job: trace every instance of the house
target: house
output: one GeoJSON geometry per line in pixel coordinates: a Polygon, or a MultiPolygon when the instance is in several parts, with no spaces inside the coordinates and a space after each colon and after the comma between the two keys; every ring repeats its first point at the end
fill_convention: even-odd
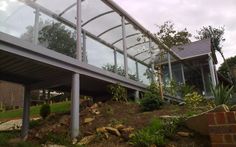
{"type": "Polygon", "coordinates": [[[217,61],[216,57],[212,53],[212,46],[211,39],[206,39],[198,41],[197,41],[186,44],[185,45],[175,46],[171,48],[172,51],[182,59],[177,61],[170,57],[169,58],[167,53],[166,57],[162,61],[158,60],[157,64],[161,64],[163,72],[163,82],[164,84],[168,84],[171,80],[173,80],[180,84],[184,84],[196,86],[194,87],[197,88],[199,92],[207,96],[211,95],[210,88],[211,85],[216,85],[218,82],[218,78],[215,65],[217,61]]]}

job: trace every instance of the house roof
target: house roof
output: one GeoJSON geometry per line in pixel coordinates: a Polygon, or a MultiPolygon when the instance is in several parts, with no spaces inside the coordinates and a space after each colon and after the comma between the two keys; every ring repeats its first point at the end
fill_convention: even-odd
{"type": "Polygon", "coordinates": [[[170,49],[174,51],[172,52],[174,52],[183,59],[184,59],[200,56],[206,55],[210,53],[211,53],[211,39],[206,39],[202,40],[194,42],[189,43],[184,45],[176,46],[175,46],[170,49]]]}

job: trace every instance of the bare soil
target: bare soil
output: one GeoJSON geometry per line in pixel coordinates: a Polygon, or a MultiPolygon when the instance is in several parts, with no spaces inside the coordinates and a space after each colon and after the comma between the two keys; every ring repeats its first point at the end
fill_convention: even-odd
{"type": "MultiPolygon", "coordinates": [[[[160,110],[156,110],[151,112],[142,112],[138,104],[134,103],[122,103],[110,101],[104,103],[100,103],[96,109],[100,114],[93,114],[90,106],[81,111],[80,116],[80,135],[79,139],[89,135],[95,134],[97,128],[109,126],[113,126],[118,124],[122,124],[127,127],[131,127],[137,130],[141,129],[149,124],[153,117],[159,117],[165,115],[176,115],[183,114],[187,112],[187,108],[173,105],[169,105],[163,106],[160,110]],[[94,118],[93,122],[87,123],[83,121],[87,118],[94,118]]],[[[69,128],[70,124],[70,116],[68,112],[63,114],[56,114],[49,117],[48,119],[40,121],[39,123],[30,130],[29,141],[37,142],[41,144],[55,141],[56,139],[50,140],[48,136],[51,133],[59,135],[65,138],[69,138],[70,130],[69,128]]],[[[210,146],[210,142],[208,137],[199,135],[193,131],[194,136],[188,137],[182,137],[176,134],[174,137],[170,138],[167,147],[173,147],[177,146],[182,147],[191,147],[195,146],[200,147],[206,147],[210,146]]],[[[123,147],[130,146],[129,141],[114,135],[109,135],[108,139],[101,138],[97,138],[87,146],[96,147],[116,147],[121,146],[123,147]]],[[[177,131],[183,131],[192,132],[184,127],[180,127],[177,131]]]]}

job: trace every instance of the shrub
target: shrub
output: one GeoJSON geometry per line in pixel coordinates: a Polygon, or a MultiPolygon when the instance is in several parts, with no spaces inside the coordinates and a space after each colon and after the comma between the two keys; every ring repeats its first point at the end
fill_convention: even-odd
{"type": "Polygon", "coordinates": [[[203,100],[203,96],[202,96],[196,92],[191,92],[193,93],[189,93],[184,96],[184,100],[187,106],[191,108],[195,108],[200,105],[200,104],[203,100]]]}
{"type": "Polygon", "coordinates": [[[211,91],[215,99],[215,105],[228,104],[229,104],[229,101],[231,97],[232,91],[234,87],[233,85],[232,87],[221,85],[217,85],[215,88],[211,87],[211,91]]]}
{"type": "Polygon", "coordinates": [[[162,103],[161,99],[160,98],[159,90],[158,86],[154,83],[152,83],[147,89],[147,90],[144,94],[143,100],[142,98],[140,102],[141,106],[141,109],[144,111],[151,111],[157,109],[159,109],[162,103]]]}
{"type": "Polygon", "coordinates": [[[109,90],[112,95],[112,100],[117,101],[123,102],[127,102],[127,90],[118,83],[118,84],[109,85],[108,88],[109,90]]]}
{"type": "Polygon", "coordinates": [[[41,106],[40,111],[40,115],[44,120],[49,114],[50,116],[51,111],[50,106],[49,104],[45,104],[41,106]]]}
{"type": "Polygon", "coordinates": [[[150,125],[145,128],[138,131],[137,131],[131,139],[131,143],[135,146],[150,147],[148,146],[155,145],[164,145],[165,143],[165,139],[162,128],[163,128],[163,122],[159,119],[156,118],[151,121],[150,125]]]}

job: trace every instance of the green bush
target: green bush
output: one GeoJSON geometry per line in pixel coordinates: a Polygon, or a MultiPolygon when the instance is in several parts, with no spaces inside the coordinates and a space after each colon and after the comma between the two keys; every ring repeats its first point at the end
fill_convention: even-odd
{"type": "Polygon", "coordinates": [[[50,116],[51,110],[50,105],[49,104],[45,104],[41,106],[40,111],[40,115],[44,120],[49,114],[50,116]]]}
{"type": "Polygon", "coordinates": [[[129,101],[127,99],[127,90],[118,83],[119,84],[113,84],[108,86],[109,91],[112,95],[112,100],[121,102],[125,102],[129,101]]]}
{"type": "Polygon", "coordinates": [[[193,93],[189,93],[184,96],[184,100],[187,106],[191,108],[195,108],[194,109],[198,106],[200,105],[203,100],[203,96],[199,94],[196,92],[191,92],[193,93]]]}
{"type": "Polygon", "coordinates": [[[164,145],[165,143],[165,137],[163,133],[163,122],[159,119],[155,118],[151,121],[150,125],[145,128],[138,131],[137,131],[131,139],[131,143],[135,146],[146,147],[148,147],[152,145],[164,145]]]}
{"type": "Polygon", "coordinates": [[[232,87],[221,85],[217,85],[215,88],[211,87],[211,91],[215,99],[215,105],[228,104],[229,104],[229,101],[231,97],[232,91],[234,87],[233,85],[232,87]]]}
{"type": "Polygon", "coordinates": [[[143,100],[142,98],[140,102],[141,106],[141,109],[144,111],[151,111],[157,109],[159,109],[162,104],[162,101],[161,100],[158,86],[154,83],[152,83],[147,89],[147,90],[144,94],[143,100]]]}

